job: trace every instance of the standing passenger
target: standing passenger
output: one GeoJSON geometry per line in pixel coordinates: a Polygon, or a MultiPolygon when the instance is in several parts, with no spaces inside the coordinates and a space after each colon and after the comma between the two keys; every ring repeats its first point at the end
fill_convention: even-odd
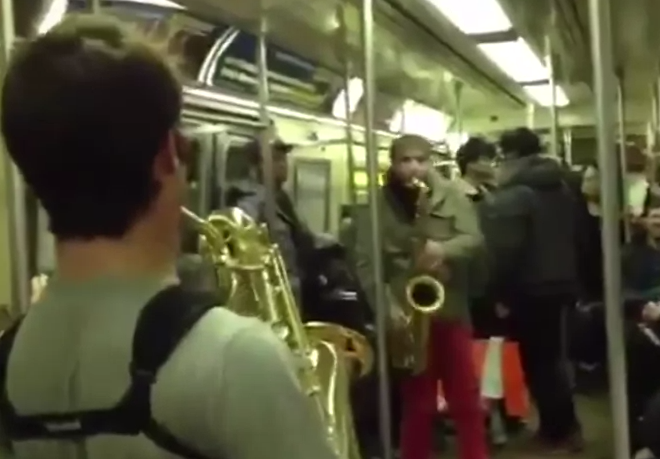
{"type": "Polygon", "coordinates": [[[482,226],[491,262],[492,283],[498,300],[510,308],[513,331],[520,345],[523,366],[529,387],[539,412],[539,428],[537,438],[545,450],[579,450],[582,446],[580,426],[577,419],[570,385],[562,360],[562,318],[564,310],[574,302],[577,281],[574,239],[574,197],[563,179],[565,175],[558,161],[541,155],[542,149],[539,137],[526,127],[503,133],[500,144],[503,154],[498,189],[487,202],[483,213],[482,226]]]}
{"type": "Polygon", "coordinates": [[[301,389],[290,351],[267,325],[220,308],[181,301],[188,298],[176,285],[175,266],[180,242],[181,210],[186,186],[184,172],[187,153],[177,128],[182,108],[181,86],[161,52],[108,18],[83,15],[69,17],[51,31],[20,46],[9,67],[2,92],[2,131],[9,153],[46,210],[57,245],[57,268],[38,303],[19,324],[0,339],[1,372],[0,429],[11,439],[12,458],[25,459],[195,458],[270,459],[334,459],[318,417],[301,389]],[[197,322],[185,322],[201,309],[197,322]]]}
{"type": "MultiPolygon", "coordinates": [[[[495,145],[480,137],[472,137],[458,149],[456,159],[461,175],[456,181],[459,187],[463,192],[474,204],[478,211],[485,199],[490,195],[495,172],[493,165],[496,155],[495,145]]],[[[472,325],[477,338],[487,338],[491,336],[503,336],[503,320],[497,316],[494,306],[494,299],[487,297],[484,289],[488,273],[485,259],[475,259],[472,265],[475,274],[473,278],[484,281],[479,285],[472,284],[470,288],[472,325]]]]}
{"type": "Polygon", "coordinates": [[[460,147],[456,155],[456,159],[461,175],[457,182],[466,195],[474,202],[481,202],[491,189],[494,174],[493,163],[496,156],[496,150],[494,145],[482,138],[478,137],[470,137],[467,142],[460,147]]]}
{"type": "MultiPolygon", "coordinates": [[[[430,165],[431,144],[420,136],[406,135],[395,140],[390,147],[391,165],[385,186],[380,190],[378,198],[383,210],[382,219],[384,279],[391,291],[396,291],[397,280],[405,279],[414,265],[414,272],[424,272],[442,280],[446,290],[445,305],[432,321],[428,363],[427,367],[421,374],[408,377],[402,384],[403,417],[401,428],[401,450],[403,459],[428,459],[431,455],[432,420],[434,416],[438,381],[442,381],[450,412],[456,423],[459,449],[461,459],[485,459],[487,455],[484,415],[480,402],[477,377],[473,363],[471,333],[468,314],[468,272],[470,262],[481,253],[483,242],[474,210],[467,198],[449,181],[441,177],[430,165]],[[414,185],[414,179],[424,180],[431,190],[423,209],[418,209],[419,191],[414,185]],[[416,253],[415,240],[418,234],[427,240],[420,252],[416,253]],[[417,219],[418,212],[424,213],[424,217],[417,219]]],[[[369,224],[364,221],[357,221],[356,265],[365,291],[371,295],[378,280],[373,278],[369,224]]],[[[372,308],[388,308],[393,335],[398,335],[406,325],[400,305],[394,302],[384,305],[375,305],[372,298],[372,308]]]]}
{"type": "MultiPolygon", "coordinates": [[[[273,173],[276,213],[273,227],[269,229],[270,236],[280,249],[290,282],[295,295],[300,301],[303,281],[303,275],[309,262],[309,257],[314,248],[314,239],[312,233],[300,218],[288,193],[283,189],[288,177],[288,154],[293,150],[293,145],[287,144],[276,138],[270,144],[272,157],[273,173]]],[[[248,164],[247,176],[228,185],[226,205],[238,207],[259,223],[266,223],[266,199],[270,191],[266,189],[263,177],[263,166],[261,142],[257,138],[244,145],[242,153],[248,164]]]]}

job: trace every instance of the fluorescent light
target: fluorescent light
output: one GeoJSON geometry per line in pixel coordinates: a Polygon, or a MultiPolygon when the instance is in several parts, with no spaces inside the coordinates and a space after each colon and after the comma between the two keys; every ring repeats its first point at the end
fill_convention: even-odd
{"type": "MultiPolygon", "coordinates": [[[[69,0],[52,0],[37,29],[37,33],[41,35],[46,33],[57,24],[62,21],[68,10],[69,4],[69,0]]],[[[121,0],[125,3],[133,3],[154,6],[162,8],[184,10],[184,7],[176,3],[169,0],[121,0]]]]}
{"type": "Polygon", "coordinates": [[[548,80],[550,75],[548,70],[542,62],[536,55],[524,39],[519,38],[514,41],[488,43],[478,44],[479,49],[505,73],[515,81],[519,83],[548,80]]]}
{"type": "Polygon", "coordinates": [[[512,29],[512,23],[504,12],[497,0],[426,0],[437,9],[462,32],[469,35],[485,34],[506,31],[512,29]]]}
{"type": "Polygon", "coordinates": [[[184,10],[184,7],[172,1],[168,0],[120,0],[121,2],[126,3],[134,3],[154,6],[163,8],[184,10]]]}
{"type": "Polygon", "coordinates": [[[62,20],[68,9],[69,4],[68,0],[52,0],[37,29],[37,33],[40,35],[45,34],[62,20]]]}
{"type": "Polygon", "coordinates": [[[347,111],[346,102],[346,89],[342,89],[333,104],[332,114],[335,118],[346,119],[350,117],[355,111],[364,93],[364,89],[363,80],[359,78],[351,78],[348,83],[348,97],[350,106],[349,106],[347,111]]]}
{"type": "Polygon", "coordinates": [[[445,142],[449,148],[451,156],[454,156],[460,147],[469,139],[469,135],[467,133],[451,132],[446,133],[445,142]]]}
{"type": "Polygon", "coordinates": [[[390,121],[389,125],[390,131],[402,134],[414,134],[422,136],[432,141],[437,142],[443,140],[451,123],[451,119],[447,114],[411,100],[406,100],[402,106],[394,115],[390,121]]]}
{"type": "MultiPolygon", "coordinates": [[[[545,107],[552,106],[552,92],[550,84],[542,84],[538,85],[534,85],[522,86],[532,100],[533,99],[538,104],[545,107]]],[[[563,107],[568,105],[569,101],[565,93],[561,87],[555,85],[555,106],[563,107]]]]}

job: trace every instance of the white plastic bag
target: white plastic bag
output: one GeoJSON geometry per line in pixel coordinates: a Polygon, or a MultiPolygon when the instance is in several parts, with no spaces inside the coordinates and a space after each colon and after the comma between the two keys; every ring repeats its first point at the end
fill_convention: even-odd
{"type": "Polygon", "coordinates": [[[502,368],[503,366],[503,349],[504,339],[501,337],[491,337],[488,342],[482,370],[481,385],[481,394],[483,398],[494,400],[502,399],[504,395],[502,368]]]}

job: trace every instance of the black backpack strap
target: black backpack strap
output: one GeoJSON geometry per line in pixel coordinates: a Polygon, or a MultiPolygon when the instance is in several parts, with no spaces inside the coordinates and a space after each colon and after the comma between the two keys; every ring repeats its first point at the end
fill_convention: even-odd
{"type": "Polygon", "coordinates": [[[14,412],[8,400],[6,387],[7,379],[7,372],[9,356],[13,347],[14,341],[21,324],[23,318],[18,318],[9,328],[4,331],[0,337],[0,419],[2,419],[4,424],[4,420],[9,411],[14,412]]]}
{"type": "Polygon", "coordinates": [[[186,292],[179,285],[163,290],[150,300],[140,313],[133,338],[132,360],[130,365],[131,385],[119,404],[112,408],[79,412],[46,414],[23,416],[18,415],[8,398],[6,387],[8,357],[20,323],[15,324],[0,337],[0,418],[3,428],[10,440],[45,439],[78,439],[101,434],[136,435],[142,433],[163,449],[189,459],[204,459],[203,455],[184,445],[153,419],[151,411],[151,390],[160,369],[174,351],[179,343],[202,316],[210,309],[217,306],[217,301],[210,296],[186,292]]]}
{"type": "Polygon", "coordinates": [[[202,455],[182,443],[154,420],[151,414],[151,388],[156,379],[158,371],[169,358],[179,343],[202,316],[210,309],[218,305],[213,296],[188,292],[177,285],[161,292],[144,308],[138,320],[133,340],[133,350],[131,366],[133,400],[134,406],[133,413],[141,416],[142,432],[160,447],[170,452],[189,459],[205,459],[202,455]]]}

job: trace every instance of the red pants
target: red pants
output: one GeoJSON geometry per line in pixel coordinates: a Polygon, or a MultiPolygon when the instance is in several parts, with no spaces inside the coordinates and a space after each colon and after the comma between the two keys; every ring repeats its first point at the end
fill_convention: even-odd
{"type": "Polygon", "coordinates": [[[429,355],[427,370],[419,375],[409,378],[402,383],[402,397],[403,407],[401,433],[401,459],[430,459],[432,455],[432,423],[436,410],[437,381],[441,380],[450,414],[454,420],[457,432],[459,459],[484,459],[488,458],[484,411],[481,405],[478,380],[473,362],[472,335],[469,326],[461,323],[445,321],[434,321],[429,342],[429,355]]]}

